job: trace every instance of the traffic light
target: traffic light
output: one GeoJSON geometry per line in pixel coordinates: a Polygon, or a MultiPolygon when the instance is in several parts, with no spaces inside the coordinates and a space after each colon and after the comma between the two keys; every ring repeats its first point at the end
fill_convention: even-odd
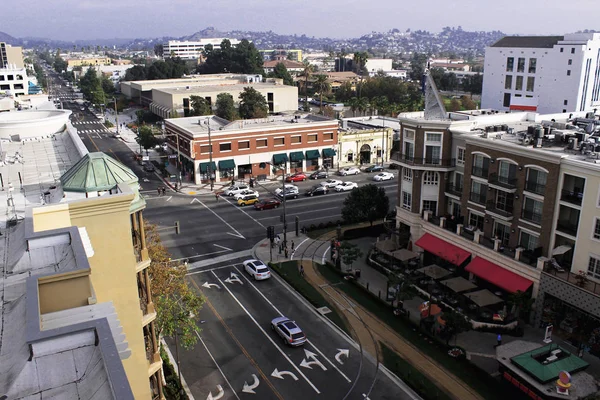
{"type": "Polygon", "coordinates": [[[274,226],[268,226],[267,229],[267,238],[273,241],[275,236],[274,226]]]}
{"type": "Polygon", "coordinates": [[[175,232],[176,234],[180,234],[180,225],[179,221],[175,221],[175,232]]]}

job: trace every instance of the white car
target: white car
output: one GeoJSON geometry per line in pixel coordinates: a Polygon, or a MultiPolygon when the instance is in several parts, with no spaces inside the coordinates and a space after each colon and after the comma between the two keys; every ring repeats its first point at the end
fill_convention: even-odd
{"type": "Polygon", "coordinates": [[[250,189],[246,189],[234,195],[234,197],[236,201],[241,198],[247,195],[254,195],[258,198],[259,197],[259,193],[257,191],[250,189]]]}
{"type": "Polygon", "coordinates": [[[263,280],[271,278],[271,273],[269,269],[262,261],[254,259],[243,261],[244,269],[254,280],[263,280]]]}
{"type": "MultiPolygon", "coordinates": [[[[284,185],[286,192],[295,192],[296,194],[299,193],[299,189],[298,186],[291,184],[286,184],[284,185]]],[[[282,188],[278,188],[275,190],[275,194],[279,196],[282,191],[282,188]]]]}
{"type": "Polygon", "coordinates": [[[372,177],[373,181],[381,181],[390,180],[394,179],[394,174],[387,172],[382,172],[378,174],[372,177]]]}
{"type": "Polygon", "coordinates": [[[335,188],[336,192],[349,191],[358,187],[357,183],[347,181],[349,182],[344,182],[339,185],[338,184],[335,188]]]}
{"type": "Polygon", "coordinates": [[[351,175],[356,175],[360,173],[360,169],[356,167],[346,167],[339,171],[338,174],[342,176],[351,175]]]}
{"type": "Polygon", "coordinates": [[[229,196],[233,196],[244,191],[249,189],[249,186],[245,184],[237,184],[231,186],[225,190],[224,191],[224,195],[229,196]]]}
{"type": "Polygon", "coordinates": [[[324,186],[328,188],[334,188],[339,185],[343,183],[342,181],[333,179],[328,179],[320,184],[322,185],[320,186],[324,186]]]}

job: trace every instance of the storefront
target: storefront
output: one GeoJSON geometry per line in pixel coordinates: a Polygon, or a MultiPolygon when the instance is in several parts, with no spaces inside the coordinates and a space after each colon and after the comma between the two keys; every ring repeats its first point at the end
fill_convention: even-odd
{"type": "Polygon", "coordinates": [[[217,166],[215,162],[214,161],[211,163],[207,162],[203,162],[199,164],[199,168],[201,183],[205,183],[209,182],[211,175],[213,180],[214,180],[216,176],[217,166]]]}
{"type": "Polygon", "coordinates": [[[320,155],[318,150],[308,150],[305,152],[306,164],[306,171],[314,171],[319,169],[319,159],[320,155]]]}
{"type": "Polygon", "coordinates": [[[334,166],[334,158],[337,154],[335,150],[333,149],[323,149],[322,152],[323,162],[323,166],[327,169],[333,168],[334,166]]]}
{"type": "Polygon", "coordinates": [[[289,156],[290,160],[290,173],[303,171],[303,169],[304,153],[301,151],[297,151],[295,152],[290,152],[289,156]]]}
{"type": "Polygon", "coordinates": [[[226,160],[220,160],[218,163],[220,180],[223,181],[234,179],[235,163],[233,159],[228,159],[226,160]]]}

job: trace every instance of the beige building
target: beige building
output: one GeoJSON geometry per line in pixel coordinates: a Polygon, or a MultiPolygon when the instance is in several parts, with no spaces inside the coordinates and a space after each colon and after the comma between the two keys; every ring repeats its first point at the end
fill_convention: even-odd
{"type": "MultiPolygon", "coordinates": [[[[338,137],[338,145],[337,154],[339,167],[359,165],[382,164],[389,161],[393,141],[394,131],[391,126],[385,127],[385,118],[376,118],[381,126],[374,126],[372,117],[361,117],[357,118],[346,118],[341,120],[341,126],[338,137]]],[[[397,124],[397,119],[393,119],[390,124],[397,124]]]]}
{"type": "Polygon", "coordinates": [[[66,58],[68,70],[74,67],[79,66],[91,66],[110,65],[112,60],[108,57],[91,57],[87,58],[66,58]]]}
{"type": "Polygon", "coordinates": [[[9,45],[4,42],[0,42],[0,68],[6,68],[10,66],[11,68],[16,69],[25,68],[22,51],[22,47],[9,45]]]}

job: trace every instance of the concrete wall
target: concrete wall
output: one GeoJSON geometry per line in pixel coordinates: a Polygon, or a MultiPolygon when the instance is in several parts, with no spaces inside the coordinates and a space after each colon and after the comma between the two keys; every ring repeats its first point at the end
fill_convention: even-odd
{"type": "Polygon", "coordinates": [[[39,292],[40,314],[44,314],[84,306],[89,304],[88,300],[92,297],[92,295],[89,272],[82,276],[66,277],[54,276],[49,279],[40,280],[38,288],[39,292]]]}
{"type": "Polygon", "coordinates": [[[21,140],[49,135],[62,131],[69,121],[71,111],[67,110],[57,110],[35,111],[23,111],[4,113],[0,114],[0,138],[5,139],[15,138],[21,140]]]}

